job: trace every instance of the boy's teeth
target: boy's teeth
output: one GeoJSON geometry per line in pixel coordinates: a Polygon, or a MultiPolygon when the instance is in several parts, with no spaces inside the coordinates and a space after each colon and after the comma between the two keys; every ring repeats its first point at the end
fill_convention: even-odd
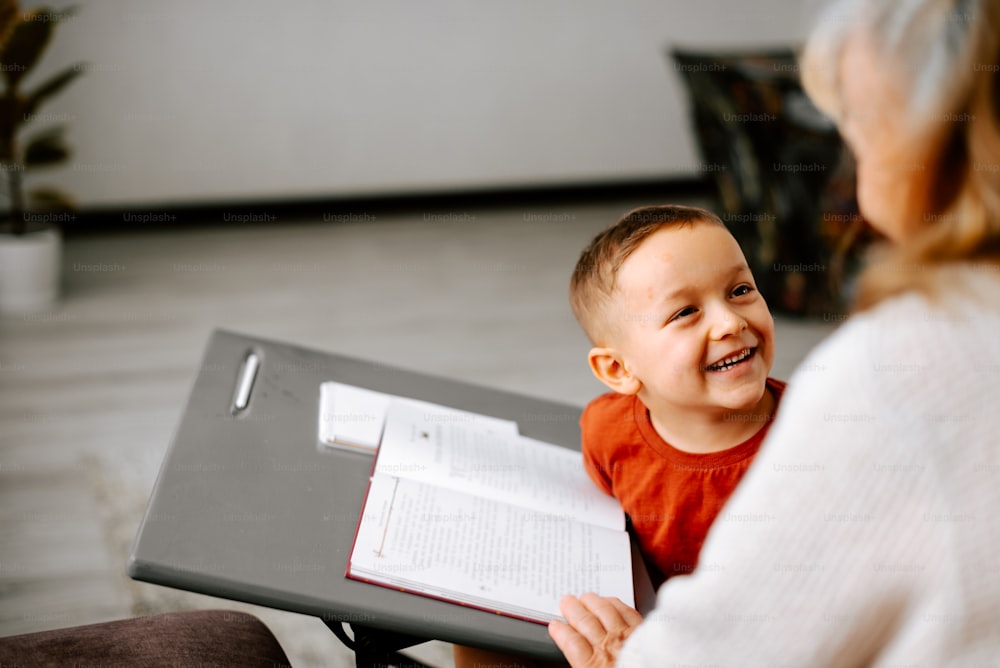
{"type": "Polygon", "coordinates": [[[729,357],[715,364],[708,367],[707,368],[711,370],[720,370],[737,363],[748,357],[752,350],[748,348],[735,355],[729,357]]]}

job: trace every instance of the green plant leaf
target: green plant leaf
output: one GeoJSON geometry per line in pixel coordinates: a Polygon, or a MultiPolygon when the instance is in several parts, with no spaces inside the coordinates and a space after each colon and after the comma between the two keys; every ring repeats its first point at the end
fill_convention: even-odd
{"type": "Polygon", "coordinates": [[[27,168],[57,164],[67,159],[70,154],[70,149],[63,137],[64,127],[56,126],[36,135],[29,140],[24,151],[24,163],[27,168]]]}
{"type": "Polygon", "coordinates": [[[33,114],[44,101],[55,95],[67,86],[85,71],[85,65],[79,63],[51,77],[25,97],[24,103],[21,114],[25,117],[33,114]]]}
{"type": "Polygon", "coordinates": [[[41,7],[21,14],[0,54],[3,75],[9,88],[15,89],[21,80],[36,64],[47,46],[57,22],[71,15],[71,10],[57,13],[46,7],[41,7]]]}
{"type": "Polygon", "coordinates": [[[33,211],[52,212],[64,212],[75,211],[77,208],[76,202],[68,195],[61,191],[51,187],[40,187],[29,192],[29,209],[33,211]]]}

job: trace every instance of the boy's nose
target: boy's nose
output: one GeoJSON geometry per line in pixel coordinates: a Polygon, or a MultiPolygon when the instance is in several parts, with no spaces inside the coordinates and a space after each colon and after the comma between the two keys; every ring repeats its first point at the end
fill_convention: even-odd
{"type": "Polygon", "coordinates": [[[737,334],[747,327],[747,321],[738,313],[732,309],[726,306],[720,306],[713,320],[712,331],[713,338],[720,339],[726,336],[737,334]]]}

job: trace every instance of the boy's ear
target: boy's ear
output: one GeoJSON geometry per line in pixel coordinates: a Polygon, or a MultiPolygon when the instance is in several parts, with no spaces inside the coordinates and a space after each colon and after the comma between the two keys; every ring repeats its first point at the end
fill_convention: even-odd
{"type": "Polygon", "coordinates": [[[613,348],[601,347],[594,347],[589,352],[588,359],[591,370],[597,378],[614,392],[629,395],[638,393],[642,386],[641,381],[632,375],[625,365],[619,353],[613,348]]]}

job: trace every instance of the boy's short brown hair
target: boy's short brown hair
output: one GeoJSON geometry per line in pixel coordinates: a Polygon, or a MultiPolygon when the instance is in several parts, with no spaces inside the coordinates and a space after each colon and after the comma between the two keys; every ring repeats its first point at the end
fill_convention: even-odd
{"type": "Polygon", "coordinates": [[[613,296],[619,269],[632,252],[649,236],[664,227],[685,227],[700,223],[705,223],[725,227],[723,221],[712,212],[698,207],[679,205],[656,205],[637,208],[625,214],[615,224],[598,234],[582,252],[571,278],[569,296],[574,315],[593,345],[605,345],[612,330],[607,313],[607,308],[613,296]]]}

